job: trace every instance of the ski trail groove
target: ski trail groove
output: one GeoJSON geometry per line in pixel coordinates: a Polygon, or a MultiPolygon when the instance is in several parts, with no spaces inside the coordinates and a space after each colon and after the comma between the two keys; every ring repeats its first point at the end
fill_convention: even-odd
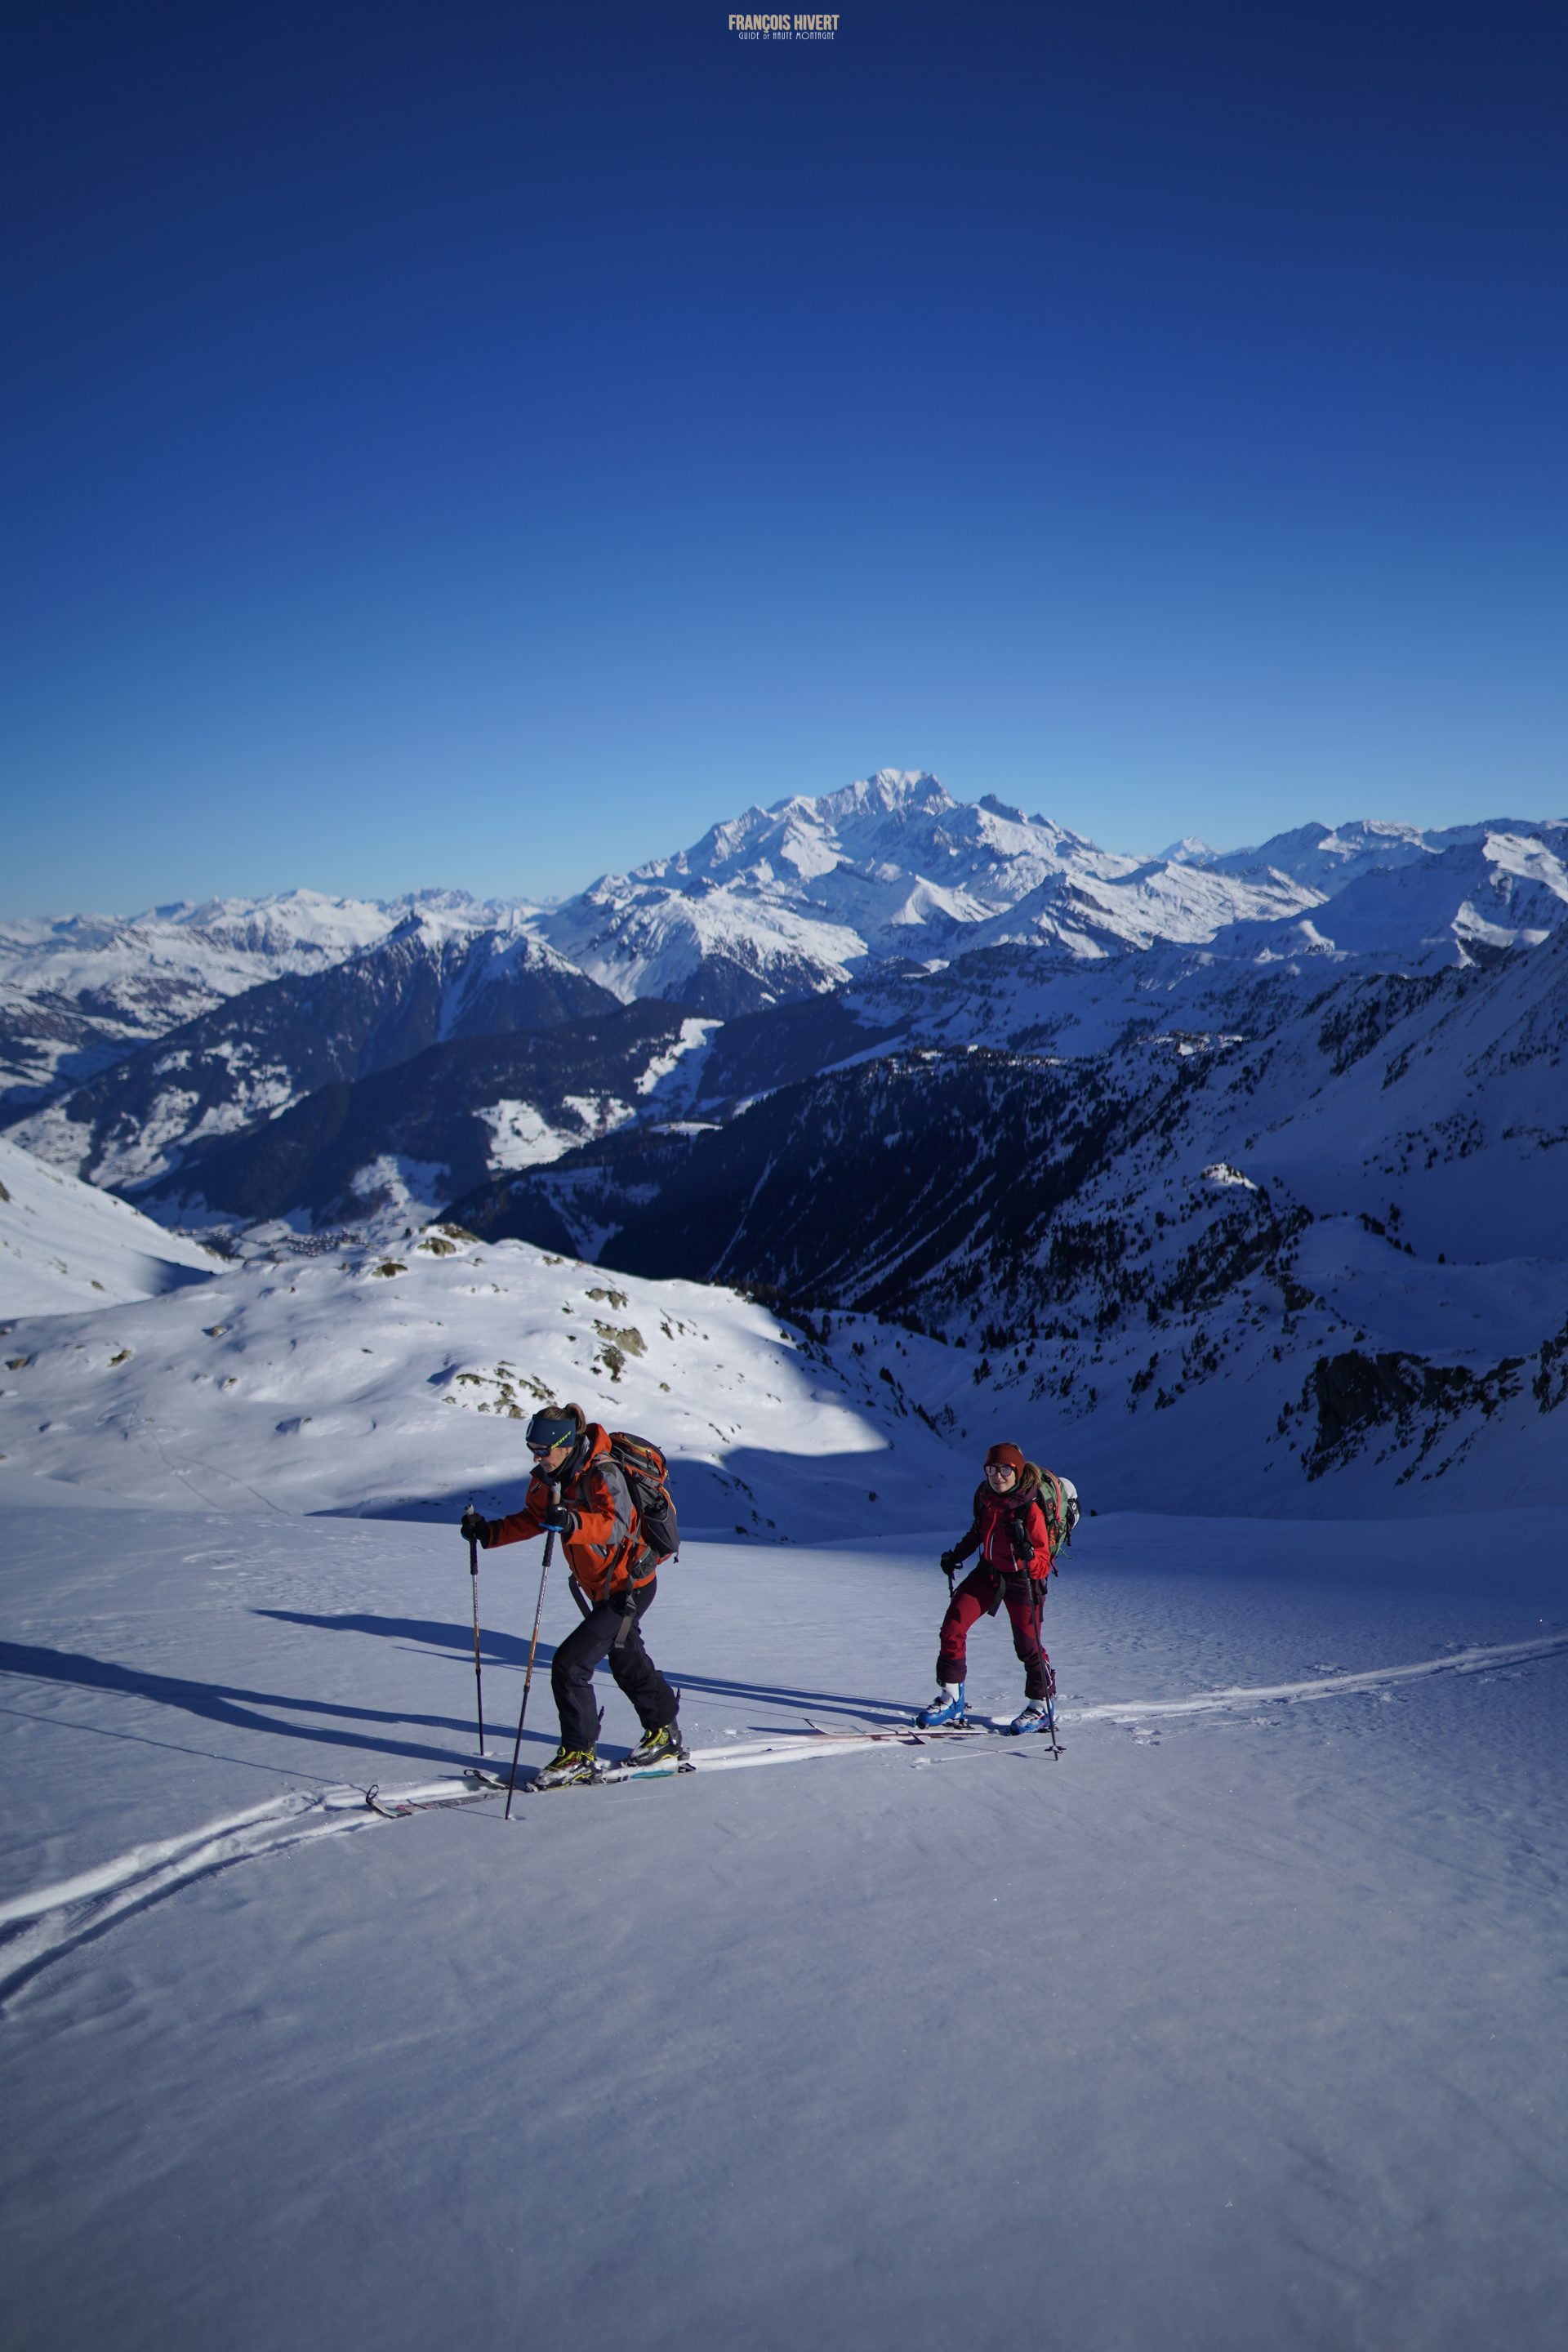
{"type": "Polygon", "coordinates": [[[1253,1686],[1233,1686],[1182,1698],[1109,1702],[1058,1710],[1058,1722],[1079,1724],[1200,1715],[1278,1701],[1298,1703],[1379,1690],[1389,1685],[1450,1674],[1476,1673],[1568,1652],[1568,1632],[1510,1643],[1473,1646],[1428,1660],[1363,1671],[1318,1675],[1307,1681],[1253,1686]]]}
{"type": "Polygon", "coordinates": [[[217,1870],[313,1839],[369,1826],[380,1818],[365,1807],[363,1790],[331,1790],[315,1797],[290,1793],[184,1834],[140,1845],[85,1874],[0,1904],[0,2003],[47,1963],[124,1917],[217,1870]]]}
{"type": "MultiPolygon", "coordinates": [[[[52,1960],[113,1925],[206,1874],[313,1840],[379,1825],[391,1817],[368,1809],[364,1789],[344,1784],[311,1795],[291,1792],[180,1835],[142,1844],[87,1872],[0,1904],[0,2004],[52,1960]]],[[[1450,1674],[1479,1673],[1568,1653],[1568,1631],[1515,1643],[1473,1646],[1428,1660],[1266,1685],[1237,1685],[1180,1698],[1103,1702],[1057,1710],[1061,1726],[1218,1714],[1273,1702],[1302,1703],[1382,1690],[1390,1685],[1450,1674]]],[[[868,1751],[898,1738],[899,1726],[874,1732],[782,1732],[753,1742],[693,1751],[700,1770],[731,1770],[868,1751]]],[[[449,1802],[462,1780],[447,1778],[380,1791],[384,1801],[418,1804],[449,1802]]]]}

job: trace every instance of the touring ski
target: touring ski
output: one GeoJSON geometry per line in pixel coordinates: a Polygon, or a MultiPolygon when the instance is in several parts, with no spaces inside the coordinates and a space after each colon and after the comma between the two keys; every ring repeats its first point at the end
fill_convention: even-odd
{"type": "MultiPolygon", "coordinates": [[[[363,1791],[364,1803],[370,1811],[386,1819],[405,1818],[427,1810],[438,1810],[486,1801],[497,1791],[494,1786],[455,1791],[450,1781],[426,1787],[382,1790],[376,1782],[363,1791]]],[[[475,1776],[464,1773],[464,1780],[471,1780],[475,1776]]],[[[504,1780],[499,1785],[504,1790],[504,1780]]]]}
{"type": "MultiPolygon", "coordinates": [[[[559,1789],[595,1787],[625,1780],[652,1779],[668,1779],[698,1769],[689,1757],[673,1758],[646,1766],[607,1765],[596,1767],[591,1778],[559,1783],[559,1789]]],[[[483,1782],[486,1794],[508,1790],[508,1780],[486,1770],[469,1769],[464,1777],[483,1782]]],[[[558,1792],[553,1789],[540,1789],[532,1777],[520,1777],[517,1786],[521,1792],[538,1794],[558,1792]]]]}

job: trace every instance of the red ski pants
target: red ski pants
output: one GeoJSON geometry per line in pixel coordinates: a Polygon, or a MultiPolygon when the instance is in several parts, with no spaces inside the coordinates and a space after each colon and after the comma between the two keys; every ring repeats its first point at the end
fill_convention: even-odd
{"type": "Polygon", "coordinates": [[[942,1623],[937,1674],[940,1683],[957,1684],[965,1680],[967,1637],[979,1617],[994,1614],[1000,1602],[1005,1601],[1013,1630],[1015,1652],[1026,1668],[1026,1697],[1044,1697],[1047,1691],[1048,1655],[1039,1639],[1037,1592],[1026,1579],[1006,1576],[984,1565],[973,1570],[957,1587],[942,1623]]]}

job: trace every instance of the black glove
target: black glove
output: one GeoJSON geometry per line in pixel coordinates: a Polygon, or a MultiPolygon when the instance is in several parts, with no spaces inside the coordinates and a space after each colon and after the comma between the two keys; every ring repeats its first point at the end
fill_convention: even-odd
{"type": "Polygon", "coordinates": [[[541,1522],[543,1531],[565,1537],[572,1533],[576,1524],[575,1515],[561,1504],[556,1504],[549,1508],[541,1522]]]}
{"type": "Polygon", "coordinates": [[[963,1555],[956,1549],[950,1549],[942,1553],[939,1565],[944,1573],[950,1574],[955,1571],[963,1563],[963,1555]]]}
{"type": "Polygon", "coordinates": [[[490,1524],[471,1505],[465,1512],[459,1527],[459,1533],[465,1541],[477,1541],[481,1548],[489,1548],[490,1541],[490,1524]]]}

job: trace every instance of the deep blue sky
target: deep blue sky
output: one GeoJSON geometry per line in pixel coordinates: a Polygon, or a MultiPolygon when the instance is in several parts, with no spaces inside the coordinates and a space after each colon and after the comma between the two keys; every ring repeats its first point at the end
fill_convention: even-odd
{"type": "Polygon", "coordinates": [[[58,911],[288,887],[384,894],[429,882],[545,895],[682,843],[751,802],[828,790],[880,764],[934,768],[961,798],[994,791],[1124,849],[1196,831],[1226,846],[1310,818],[1562,814],[1566,787],[1568,18],[1559,5],[847,5],[834,45],[742,45],[708,1],[574,8],[474,0],[238,0],[84,5],[9,11],[0,55],[8,416],[0,440],[5,913],[58,911]]]}

